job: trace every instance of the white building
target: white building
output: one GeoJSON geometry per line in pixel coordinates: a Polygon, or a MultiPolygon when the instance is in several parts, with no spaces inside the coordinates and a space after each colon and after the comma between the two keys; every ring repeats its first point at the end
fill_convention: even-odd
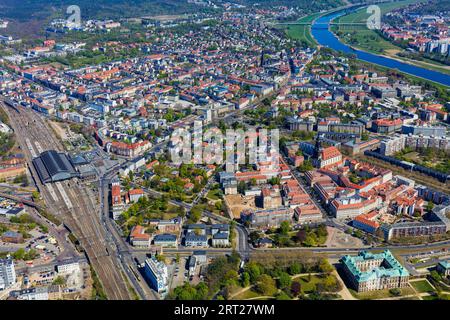
{"type": "Polygon", "coordinates": [[[161,295],[165,295],[168,291],[168,271],[167,267],[164,263],[159,261],[154,258],[146,259],[145,264],[144,271],[146,276],[150,283],[150,286],[161,295]]]}
{"type": "Polygon", "coordinates": [[[0,259],[0,290],[3,290],[15,284],[16,282],[16,276],[14,264],[13,260],[9,258],[5,259],[0,259]]]}
{"type": "Polygon", "coordinates": [[[75,273],[80,271],[80,266],[79,262],[71,259],[72,260],[63,261],[59,262],[56,268],[58,273],[63,275],[75,273]]]}

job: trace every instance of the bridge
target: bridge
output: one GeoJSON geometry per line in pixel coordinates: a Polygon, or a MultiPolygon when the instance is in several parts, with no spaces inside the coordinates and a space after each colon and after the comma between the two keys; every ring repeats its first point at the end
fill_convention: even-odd
{"type": "Polygon", "coordinates": [[[21,198],[13,195],[0,192],[0,197],[1,197],[12,200],[17,202],[22,203],[28,206],[33,207],[40,210],[44,208],[43,207],[32,201],[21,198]]]}

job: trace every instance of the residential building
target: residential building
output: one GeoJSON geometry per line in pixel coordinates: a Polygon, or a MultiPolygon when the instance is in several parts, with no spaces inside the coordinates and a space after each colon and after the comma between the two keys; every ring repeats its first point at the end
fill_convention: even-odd
{"type": "Polygon", "coordinates": [[[157,246],[164,247],[173,247],[173,248],[177,247],[177,236],[173,234],[158,234],[153,237],[153,244],[157,246]]]}
{"type": "Polygon", "coordinates": [[[16,282],[16,275],[14,263],[12,259],[8,258],[4,259],[0,259],[0,290],[3,290],[15,284],[16,282]]]}

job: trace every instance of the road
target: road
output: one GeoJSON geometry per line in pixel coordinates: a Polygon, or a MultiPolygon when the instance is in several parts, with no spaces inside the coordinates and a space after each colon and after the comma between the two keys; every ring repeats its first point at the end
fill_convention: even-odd
{"type": "Polygon", "coordinates": [[[18,112],[1,104],[10,117],[10,123],[16,135],[17,140],[26,158],[29,169],[42,196],[47,206],[47,210],[59,218],[70,229],[80,242],[85,251],[89,261],[96,272],[109,299],[116,300],[131,299],[126,283],[121,274],[121,265],[110,254],[112,250],[110,245],[106,240],[106,232],[101,223],[98,214],[98,204],[94,203],[89,192],[78,179],[42,185],[31,161],[34,156],[46,150],[64,151],[63,146],[43,119],[32,110],[21,107],[17,107],[18,112]]]}

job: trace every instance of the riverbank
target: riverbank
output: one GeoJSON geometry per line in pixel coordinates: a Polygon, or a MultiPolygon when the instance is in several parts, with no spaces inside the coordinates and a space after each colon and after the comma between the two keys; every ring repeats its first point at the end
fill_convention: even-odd
{"type": "Polygon", "coordinates": [[[330,23],[345,14],[344,9],[333,13],[326,13],[315,20],[312,26],[312,35],[319,44],[326,47],[349,54],[355,55],[357,59],[390,69],[396,69],[400,72],[405,74],[448,87],[450,87],[450,75],[411,64],[391,58],[386,56],[374,54],[365,51],[352,48],[339,40],[335,34],[330,31],[330,23]]]}
{"type": "MultiPolygon", "coordinates": [[[[409,64],[447,74],[450,74],[450,66],[429,60],[421,61],[398,56],[397,53],[404,51],[404,49],[386,39],[375,30],[371,30],[364,26],[352,26],[346,25],[351,23],[360,24],[365,23],[370,14],[365,11],[366,6],[356,10],[355,12],[338,17],[333,22],[344,24],[342,26],[332,25],[331,30],[341,42],[360,50],[409,64]]],[[[404,0],[399,2],[378,4],[380,5],[381,15],[401,7],[414,3],[422,2],[424,0],[404,0]]]]}

